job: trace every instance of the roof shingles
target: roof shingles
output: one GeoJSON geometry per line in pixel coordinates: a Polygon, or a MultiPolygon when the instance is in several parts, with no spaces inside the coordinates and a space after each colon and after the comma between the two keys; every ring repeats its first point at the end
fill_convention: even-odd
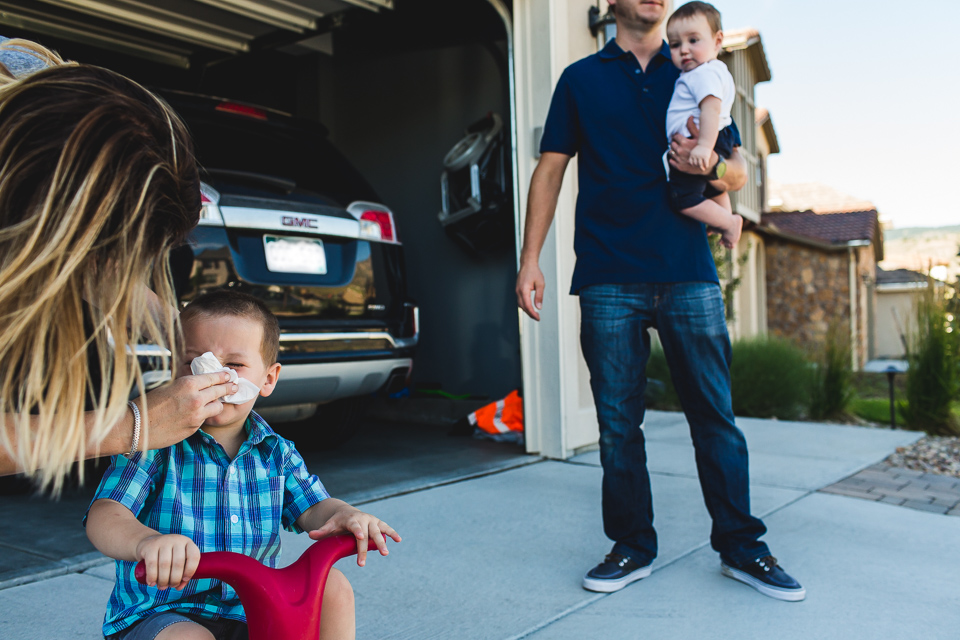
{"type": "Polygon", "coordinates": [[[771,227],[784,233],[808,238],[829,244],[842,245],[859,240],[867,240],[876,243],[879,230],[877,210],[867,210],[865,211],[849,211],[834,213],[816,213],[812,211],[763,213],[761,225],[771,227]]]}

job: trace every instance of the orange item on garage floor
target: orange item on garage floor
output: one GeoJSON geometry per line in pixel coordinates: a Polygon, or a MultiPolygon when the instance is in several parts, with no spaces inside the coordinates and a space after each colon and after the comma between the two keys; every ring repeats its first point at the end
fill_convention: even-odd
{"type": "Polygon", "coordinates": [[[517,432],[522,435],[524,427],[523,418],[523,401],[518,391],[514,389],[506,398],[482,407],[468,416],[468,422],[484,432],[496,436],[517,432]]]}

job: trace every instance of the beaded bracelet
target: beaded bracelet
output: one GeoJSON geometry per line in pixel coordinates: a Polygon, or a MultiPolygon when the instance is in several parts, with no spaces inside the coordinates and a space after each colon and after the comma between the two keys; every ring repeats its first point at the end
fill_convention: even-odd
{"type": "Polygon", "coordinates": [[[134,420],[134,424],[132,442],[130,452],[124,455],[129,459],[138,451],[141,426],[141,417],[139,409],[136,403],[129,400],[128,405],[133,412],[134,420]]]}

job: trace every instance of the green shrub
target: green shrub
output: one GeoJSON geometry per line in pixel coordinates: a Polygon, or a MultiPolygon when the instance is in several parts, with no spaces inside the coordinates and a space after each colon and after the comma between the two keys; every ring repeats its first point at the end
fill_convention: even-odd
{"type": "Polygon", "coordinates": [[[761,338],[737,341],[733,345],[733,355],[730,373],[733,407],[735,415],[767,418],[796,419],[801,417],[806,406],[810,385],[810,367],[803,354],[796,346],[784,340],[761,338]]]}
{"type": "Polygon", "coordinates": [[[947,309],[947,302],[932,285],[920,298],[917,305],[917,330],[907,354],[909,365],[906,388],[907,403],[902,408],[908,424],[914,429],[923,430],[932,435],[952,435],[960,432],[956,418],[951,410],[951,404],[956,399],[960,383],[958,372],[958,338],[951,325],[947,309]]]}
{"type": "Polygon", "coordinates": [[[664,352],[661,345],[657,344],[652,348],[648,362],[646,372],[648,383],[646,396],[647,406],[651,408],[663,410],[680,410],[680,403],[671,379],[664,352]]]}
{"type": "Polygon", "coordinates": [[[815,363],[810,390],[809,416],[814,420],[842,418],[845,414],[853,396],[853,375],[851,357],[850,337],[841,323],[832,323],[827,333],[825,343],[815,363]]]}

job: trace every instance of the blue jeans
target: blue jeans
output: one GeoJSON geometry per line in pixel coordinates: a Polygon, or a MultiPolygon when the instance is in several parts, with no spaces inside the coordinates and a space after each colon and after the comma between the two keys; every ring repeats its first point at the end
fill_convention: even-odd
{"type": "Polygon", "coordinates": [[[767,531],[763,522],[750,514],[747,446],[742,432],[735,425],[731,401],[729,368],[731,352],[720,288],[716,283],[697,282],[662,284],[593,285],[580,291],[582,349],[588,366],[600,429],[600,452],[603,469],[602,506],[605,534],[615,542],[613,550],[645,566],[657,556],[657,541],[643,430],[645,371],[650,352],[649,327],[657,328],[676,390],[691,430],[701,488],[712,520],[711,545],[724,558],[740,564],[769,554],[768,547],[758,539],[767,531]]]}

